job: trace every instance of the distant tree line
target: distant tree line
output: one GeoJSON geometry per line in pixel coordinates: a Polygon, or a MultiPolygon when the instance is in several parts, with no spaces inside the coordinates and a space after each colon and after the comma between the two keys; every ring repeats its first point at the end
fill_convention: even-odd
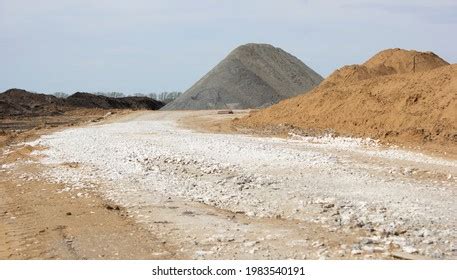
{"type": "Polygon", "coordinates": [[[107,97],[118,98],[125,97],[124,93],[120,92],[93,92],[92,94],[105,96],[107,97]]]}
{"type": "MultiPolygon", "coordinates": [[[[164,91],[165,92],[157,93],[154,92],[146,94],[142,93],[135,93],[129,96],[146,97],[147,97],[167,103],[171,102],[182,94],[182,92],[174,91],[170,92],[164,91]]],[[[120,92],[93,92],[93,94],[98,95],[107,96],[105,97],[119,98],[127,96],[124,93],[120,92]]],[[[53,95],[60,98],[66,98],[70,95],[64,92],[56,92],[51,95],[53,95]]]]}
{"type": "Polygon", "coordinates": [[[165,103],[168,103],[174,100],[182,94],[182,92],[174,91],[170,92],[152,93],[147,94],[147,96],[153,99],[161,101],[165,103]]]}
{"type": "Polygon", "coordinates": [[[62,98],[67,98],[69,95],[67,93],[63,92],[56,92],[51,95],[54,95],[55,97],[62,98]]]}

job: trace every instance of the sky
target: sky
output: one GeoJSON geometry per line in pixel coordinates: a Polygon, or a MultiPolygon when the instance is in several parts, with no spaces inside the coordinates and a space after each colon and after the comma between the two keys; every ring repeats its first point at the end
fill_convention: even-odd
{"type": "Polygon", "coordinates": [[[236,47],[246,43],[268,43],[281,48],[297,57],[324,77],[341,66],[362,63],[380,50],[396,47],[424,51],[432,51],[451,63],[457,63],[457,0],[359,0],[276,0],[133,0],[127,1],[109,0],[0,0],[0,91],[15,87],[42,93],[88,91],[116,91],[128,94],[168,91],[185,91],[236,47]]]}

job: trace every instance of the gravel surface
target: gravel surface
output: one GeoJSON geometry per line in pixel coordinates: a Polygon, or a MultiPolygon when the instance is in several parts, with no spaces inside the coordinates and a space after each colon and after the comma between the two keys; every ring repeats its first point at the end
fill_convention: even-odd
{"type": "MultiPolygon", "coordinates": [[[[393,250],[435,258],[457,258],[457,204],[456,198],[457,176],[457,162],[393,148],[382,148],[374,140],[325,137],[303,137],[291,135],[289,139],[263,138],[242,135],[202,133],[181,128],[175,120],[185,112],[157,112],[146,114],[129,121],[71,129],[45,136],[30,144],[45,146],[49,149],[37,151],[43,163],[52,167],[45,174],[50,181],[64,183],[69,186],[62,191],[75,191],[83,197],[86,189],[97,189],[109,199],[131,210],[139,221],[146,224],[153,223],[140,209],[175,199],[190,203],[198,203],[244,215],[252,219],[274,218],[289,221],[302,221],[320,225],[329,232],[341,233],[356,231],[366,231],[365,237],[348,244],[340,244],[341,250],[322,250],[323,244],[314,243],[315,251],[311,258],[347,256],[354,257],[380,253],[385,257],[393,250]]],[[[254,256],[258,248],[249,241],[245,245],[254,256]]],[[[232,233],[227,233],[222,239],[230,241],[232,233]]],[[[205,253],[195,252],[195,256],[205,258],[205,253]]],[[[290,240],[296,248],[300,240],[290,240]]],[[[298,257],[285,254],[280,257],[298,257]]]]}

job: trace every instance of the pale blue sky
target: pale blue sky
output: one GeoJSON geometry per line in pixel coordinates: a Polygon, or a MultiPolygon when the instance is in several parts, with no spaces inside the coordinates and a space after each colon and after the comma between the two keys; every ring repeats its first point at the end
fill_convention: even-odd
{"type": "Polygon", "coordinates": [[[335,69],[347,64],[361,63],[380,50],[393,47],[433,51],[451,63],[457,62],[457,0],[416,0],[412,1],[376,0],[369,1],[303,0],[193,0],[132,0],[128,1],[104,0],[0,0],[0,91],[15,87],[46,93],[61,91],[72,93],[76,91],[119,91],[127,93],[185,90],[201,77],[238,45],[251,42],[270,43],[295,55],[323,76],[330,74],[335,69]]]}

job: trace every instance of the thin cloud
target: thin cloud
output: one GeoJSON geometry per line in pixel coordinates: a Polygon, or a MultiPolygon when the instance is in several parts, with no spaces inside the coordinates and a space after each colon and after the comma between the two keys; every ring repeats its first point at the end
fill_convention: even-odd
{"type": "Polygon", "coordinates": [[[194,1],[172,0],[136,0],[131,1],[105,0],[44,0],[40,1],[18,0],[12,1],[0,0],[0,60],[9,67],[0,68],[0,91],[13,87],[21,87],[42,92],[84,90],[83,86],[92,89],[109,89],[127,92],[174,90],[185,90],[222,59],[230,50],[243,43],[254,42],[270,43],[292,53],[324,76],[342,65],[361,62],[383,48],[394,47],[434,51],[449,61],[457,61],[456,38],[449,36],[457,29],[456,0],[406,0],[401,2],[390,0],[354,1],[318,0],[274,0],[198,0],[194,1]]]}

